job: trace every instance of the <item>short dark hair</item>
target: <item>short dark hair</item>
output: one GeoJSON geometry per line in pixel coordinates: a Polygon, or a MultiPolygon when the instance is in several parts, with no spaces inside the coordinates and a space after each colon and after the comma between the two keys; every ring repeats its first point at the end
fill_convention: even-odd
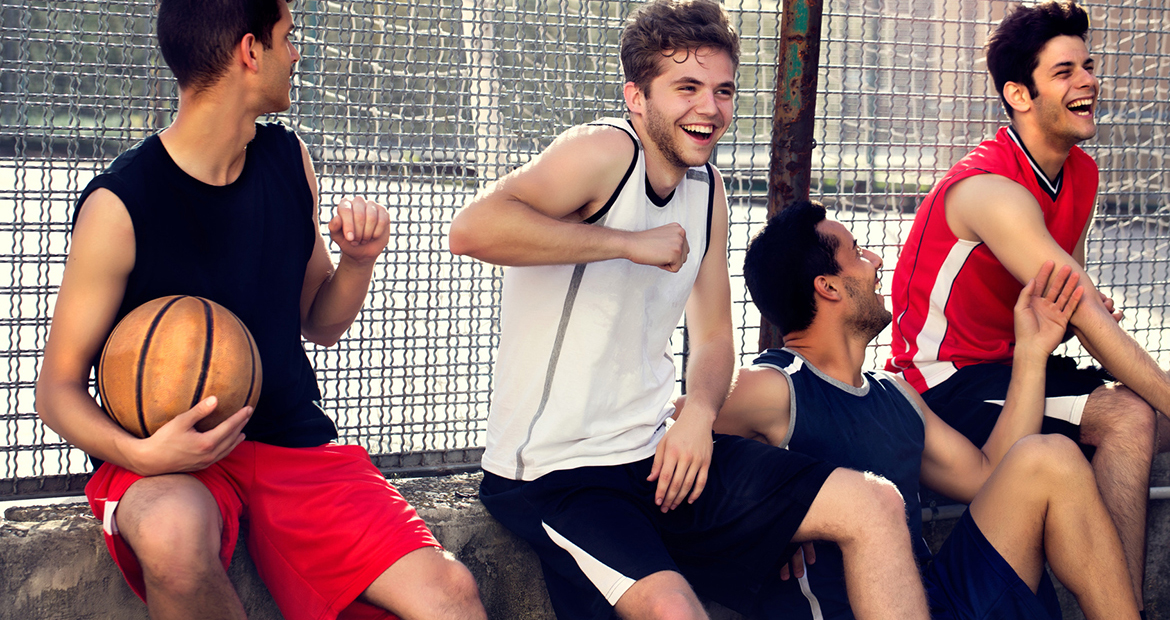
{"type": "Polygon", "coordinates": [[[736,68],[739,60],[739,39],[726,10],[716,0],[654,0],[641,7],[631,15],[621,36],[621,59],[626,81],[634,83],[643,93],[648,95],[651,81],[662,73],[660,61],[679,51],[693,52],[701,48],[707,47],[727,52],[736,68]]]}
{"type": "Polygon", "coordinates": [[[1086,40],[1090,19],[1083,8],[1069,0],[1064,2],[1051,1],[1029,7],[1020,4],[1005,17],[990,37],[985,47],[987,64],[998,94],[1009,116],[1013,116],[1013,110],[1002,93],[1007,82],[1014,82],[1025,86],[1033,98],[1037,96],[1033,74],[1038,65],[1040,52],[1049,41],[1058,36],[1075,36],[1086,40]]]}
{"type": "Polygon", "coordinates": [[[826,219],[825,207],[814,201],[797,201],[784,206],[749,243],[744,264],[745,280],[753,301],[763,316],[784,335],[810,327],[816,313],[814,278],[823,275],[837,275],[841,268],[835,256],[840,244],[836,237],[820,233],[817,229],[818,224],[826,219]]]}
{"type": "Polygon", "coordinates": [[[253,34],[266,49],[273,47],[272,30],[281,17],[281,3],[291,3],[291,0],[160,0],[158,5],[157,34],[159,46],[164,59],[174,74],[181,88],[201,91],[213,85],[226,71],[235,45],[247,34],[253,34]]]}

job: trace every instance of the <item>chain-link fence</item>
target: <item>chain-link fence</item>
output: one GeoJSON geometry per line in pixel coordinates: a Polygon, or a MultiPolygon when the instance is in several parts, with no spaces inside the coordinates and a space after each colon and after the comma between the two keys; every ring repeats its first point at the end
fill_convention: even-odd
{"type": "MultiPolygon", "coordinates": [[[[445,229],[454,213],[479,187],[527,160],[566,127],[604,115],[622,115],[616,40],[633,3],[605,0],[439,0],[356,2],[299,1],[293,5],[301,54],[290,111],[278,117],[298,130],[316,161],[325,216],[342,195],[363,194],[389,206],[396,225],[363,312],[340,344],[328,349],[308,345],[331,414],[344,440],[365,445],[382,467],[399,472],[438,471],[474,465],[482,447],[497,329],[500,269],[448,254],[445,229]]],[[[61,2],[0,0],[0,287],[7,297],[8,315],[0,318],[0,435],[0,497],[76,492],[89,468],[85,458],[37,421],[32,391],[65,258],[73,202],[88,180],[123,149],[170,122],[176,90],[153,44],[153,1],[61,2]]],[[[825,5],[812,191],[885,259],[887,280],[917,202],[937,177],[1004,120],[982,64],[981,45],[1008,5],[1001,1],[829,0],[825,5]]],[[[1105,80],[1097,138],[1086,146],[1103,170],[1098,220],[1089,241],[1090,270],[1127,311],[1130,330],[1165,365],[1169,356],[1162,316],[1167,275],[1166,125],[1170,90],[1170,38],[1165,7],[1132,2],[1088,5],[1094,26],[1091,44],[1105,80]]],[[[716,160],[730,186],[733,285],[738,347],[745,362],[756,352],[758,316],[745,295],[739,272],[746,240],[763,222],[780,3],[742,0],[727,3],[743,39],[736,122],[717,149],[716,160]]],[[[869,365],[885,358],[878,346],[869,365]]]]}

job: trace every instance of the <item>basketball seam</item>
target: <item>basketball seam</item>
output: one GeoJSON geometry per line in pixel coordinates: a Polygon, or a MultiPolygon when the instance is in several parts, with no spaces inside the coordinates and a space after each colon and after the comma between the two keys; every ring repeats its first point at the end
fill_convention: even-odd
{"type": "Polygon", "coordinates": [[[193,398],[190,408],[194,408],[202,399],[202,394],[208,377],[211,360],[214,335],[214,318],[211,306],[206,300],[196,297],[203,306],[206,323],[205,336],[205,343],[199,378],[193,393],[193,398]]]}
{"type": "Polygon", "coordinates": [[[250,332],[239,317],[233,313],[232,315],[240,326],[247,339],[249,346],[249,354],[251,363],[250,368],[250,379],[248,391],[244,403],[246,406],[250,401],[255,388],[256,368],[256,346],[254,341],[250,332]]]}
{"type": "Polygon", "coordinates": [[[151,436],[146,424],[143,402],[144,377],[147,355],[153,336],[162,318],[171,307],[187,296],[178,296],[165,304],[152,320],[151,324],[146,333],[141,349],[140,357],[138,361],[138,370],[135,378],[136,412],[143,438],[151,436]]]}

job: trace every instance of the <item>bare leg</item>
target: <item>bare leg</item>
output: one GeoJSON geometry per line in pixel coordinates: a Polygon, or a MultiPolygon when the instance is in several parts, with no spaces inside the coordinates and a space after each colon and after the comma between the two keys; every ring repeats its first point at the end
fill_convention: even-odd
{"type": "Polygon", "coordinates": [[[1146,555],[1146,515],[1150,470],[1156,442],[1156,413],[1144,400],[1123,386],[1104,386],[1092,392],[1086,404],[1081,423],[1081,442],[1098,447],[1092,462],[1098,488],[1121,538],[1129,571],[1140,608],[1146,555]]]}
{"type": "Polygon", "coordinates": [[[480,601],[478,588],[471,573],[449,553],[433,547],[425,547],[408,553],[393,564],[364,591],[362,600],[391,611],[405,620],[422,619],[449,620],[486,620],[486,613],[480,601]]]}
{"type": "Polygon", "coordinates": [[[1126,570],[1121,543],[1095,484],[1092,470],[1073,441],[1058,435],[1032,435],[1019,441],[1009,452],[970,506],[971,515],[984,535],[1035,593],[1047,559],[1057,577],[1076,597],[1087,619],[1138,618],[1137,605],[1126,570]]]}
{"type": "Polygon", "coordinates": [[[142,567],[147,590],[147,606],[153,619],[190,618],[197,609],[200,619],[243,619],[247,615],[219,559],[223,523],[219,508],[209,491],[193,477],[181,474],[143,478],[126,491],[116,510],[116,519],[121,535],[135,553],[142,567]]]}
{"type": "Polygon", "coordinates": [[[624,620],[703,620],[708,617],[697,597],[682,575],[673,571],[660,571],[637,581],[620,597],[615,607],[617,614],[624,620]]]}
{"type": "Polygon", "coordinates": [[[863,620],[880,619],[925,619],[929,617],[925,596],[912,550],[902,497],[893,484],[879,477],[845,469],[837,469],[829,476],[797,532],[794,541],[826,540],[834,542],[841,548],[850,603],[856,617],[863,620]]]}

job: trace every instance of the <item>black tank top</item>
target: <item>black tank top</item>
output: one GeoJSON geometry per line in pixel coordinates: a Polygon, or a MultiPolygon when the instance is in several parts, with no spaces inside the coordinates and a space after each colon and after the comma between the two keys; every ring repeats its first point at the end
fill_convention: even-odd
{"type": "Polygon", "coordinates": [[[120,197],[133,222],[136,248],[135,262],[118,315],[118,320],[142,303],[166,295],[184,294],[206,297],[233,311],[247,326],[257,342],[264,373],[261,397],[245,430],[248,439],[286,447],[317,446],[337,438],[335,426],[319,407],[320,392],[301,340],[299,306],[306,268],[318,234],[312,197],[304,171],[299,143],[294,133],[281,124],[258,124],[255,138],[248,144],[245,165],[238,179],[227,186],[209,186],[189,176],[174,163],[156,134],[118,157],[108,170],[91,181],[77,202],[78,209],[92,191],[104,187],[120,197]]]}

